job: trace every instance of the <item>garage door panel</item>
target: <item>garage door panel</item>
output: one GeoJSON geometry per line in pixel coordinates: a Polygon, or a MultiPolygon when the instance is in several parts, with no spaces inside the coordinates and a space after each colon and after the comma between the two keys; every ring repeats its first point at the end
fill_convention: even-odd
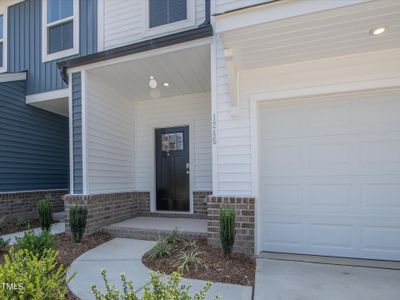
{"type": "Polygon", "coordinates": [[[267,251],[289,252],[309,254],[400,260],[400,96],[398,92],[367,96],[339,97],[326,99],[259,105],[260,129],[259,154],[261,209],[261,249],[267,251]]]}

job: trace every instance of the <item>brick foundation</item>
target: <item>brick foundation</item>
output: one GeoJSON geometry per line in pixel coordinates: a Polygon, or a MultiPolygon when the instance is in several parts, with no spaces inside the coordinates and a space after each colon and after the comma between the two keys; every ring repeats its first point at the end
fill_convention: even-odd
{"type": "Polygon", "coordinates": [[[196,191],[194,192],[193,193],[194,213],[194,214],[200,218],[207,218],[207,200],[210,195],[212,195],[212,192],[206,191],[196,191]]]}
{"type": "Polygon", "coordinates": [[[208,223],[208,243],[211,245],[220,247],[219,224],[219,211],[221,207],[226,206],[234,207],[236,211],[236,234],[235,238],[234,251],[247,254],[248,255],[254,255],[254,239],[255,219],[254,221],[255,213],[255,198],[249,197],[222,197],[210,196],[207,203],[208,223]]]}
{"type": "Polygon", "coordinates": [[[64,210],[64,204],[62,198],[68,191],[66,190],[53,190],[49,191],[42,191],[24,192],[2,193],[0,195],[0,217],[5,216],[6,220],[12,222],[21,217],[27,220],[37,219],[37,208],[36,208],[38,201],[44,198],[48,194],[52,195],[53,212],[59,212],[64,210]]]}
{"type": "Polygon", "coordinates": [[[87,224],[85,234],[90,234],[99,230],[104,226],[134,217],[138,215],[140,200],[145,197],[144,193],[136,192],[128,192],[124,193],[101,194],[91,195],[66,195],[63,197],[65,205],[66,219],[66,232],[70,234],[69,221],[69,208],[77,204],[88,206],[88,213],[87,224]]]}

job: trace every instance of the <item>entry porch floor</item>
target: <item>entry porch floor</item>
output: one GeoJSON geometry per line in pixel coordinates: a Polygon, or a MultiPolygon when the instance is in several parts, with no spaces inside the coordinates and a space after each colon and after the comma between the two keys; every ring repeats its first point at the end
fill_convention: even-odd
{"type": "Polygon", "coordinates": [[[141,217],[137,217],[103,227],[103,231],[107,232],[116,237],[141,239],[142,240],[156,240],[161,236],[171,233],[174,229],[178,229],[179,233],[185,238],[190,239],[196,239],[207,238],[207,219],[178,218],[166,217],[141,217]]]}

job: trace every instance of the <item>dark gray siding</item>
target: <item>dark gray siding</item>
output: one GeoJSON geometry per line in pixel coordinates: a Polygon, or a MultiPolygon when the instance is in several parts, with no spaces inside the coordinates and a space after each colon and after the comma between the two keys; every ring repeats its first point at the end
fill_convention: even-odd
{"type": "Polygon", "coordinates": [[[8,13],[8,66],[9,72],[13,72],[28,71],[27,86],[27,95],[55,90],[68,87],[63,81],[56,66],[57,62],[74,57],[87,55],[97,51],[97,0],[80,0],[80,54],[53,61],[42,63],[41,16],[41,0],[28,0],[10,7],[8,13]]]}
{"type": "Polygon", "coordinates": [[[81,77],[81,73],[77,72],[72,74],[72,123],[73,145],[73,188],[74,194],[83,194],[83,176],[82,169],[83,171],[82,152],[82,108],[81,77]]]}
{"type": "Polygon", "coordinates": [[[25,104],[25,81],[0,83],[0,192],[57,189],[68,189],[69,181],[68,136],[68,119],[64,117],[25,104]]]}

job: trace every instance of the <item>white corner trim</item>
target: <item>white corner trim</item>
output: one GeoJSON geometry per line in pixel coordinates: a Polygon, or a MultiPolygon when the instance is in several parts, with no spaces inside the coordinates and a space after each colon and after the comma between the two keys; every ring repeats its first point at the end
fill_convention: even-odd
{"type": "Polygon", "coordinates": [[[82,125],[82,178],[83,194],[86,195],[88,194],[87,161],[87,111],[86,107],[87,97],[87,72],[82,70],[81,75],[81,104],[82,108],[81,112],[82,116],[82,122],[81,127],[82,125]]]}
{"type": "MultiPolygon", "coordinates": [[[[42,26],[41,30],[42,38],[42,62],[46,62],[74,55],[79,53],[79,13],[80,13],[79,9],[80,1],[78,0],[73,0],[73,15],[70,19],[72,19],[73,23],[73,48],[49,54],[47,52],[48,47],[47,30],[48,26],[47,19],[47,0],[42,0],[42,26]]],[[[63,20],[69,19],[68,17],[59,21],[54,22],[51,24],[58,23],[63,23],[63,20]]]]}
{"type": "Polygon", "coordinates": [[[217,37],[213,35],[213,37],[210,49],[211,53],[211,134],[212,156],[212,192],[215,193],[218,189],[218,146],[217,148],[218,140],[218,126],[217,115],[218,111],[217,106],[218,97],[217,92],[218,81],[217,70],[217,37]]]}
{"type": "Polygon", "coordinates": [[[72,98],[72,93],[73,95],[72,88],[72,73],[68,74],[69,79],[68,77],[70,83],[68,89],[68,96],[69,116],[69,155],[70,175],[70,194],[74,194],[74,187],[73,166],[73,119],[72,98]]]}
{"type": "Polygon", "coordinates": [[[70,89],[67,88],[63,89],[47,92],[29,95],[26,96],[26,103],[29,104],[45,101],[60,99],[69,97],[69,90],[70,89]]]}
{"type": "Polygon", "coordinates": [[[98,7],[97,26],[98,30],[97,35],[98,44],[97,47],[97,51],[100,52],[104,50],[104,0],[98,0],[98,7]]]}
{"type": "Polygon", "coordinates": [[[3,82],[8,82],[15,81],[26,80],[27,76],[26,72],[23,72],[19,73],[4,73],[0,74],[0,83],[3,82]]]}

